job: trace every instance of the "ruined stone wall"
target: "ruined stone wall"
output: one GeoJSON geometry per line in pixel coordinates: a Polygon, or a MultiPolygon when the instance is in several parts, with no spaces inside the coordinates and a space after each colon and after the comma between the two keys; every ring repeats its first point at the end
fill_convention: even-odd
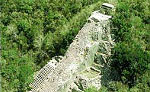
{"type": "Polygon", "coordinates": [[[59,62],[54,59],[53,59],[39,71],[36,75],[34,79],[34,82],[31,84],[32,90],[30,91],[35,92],[71,92],[72,89],[83,92],[82,91],[82,89],[78,86],[83,86],[81,87],[86,88],[90,86],[94,86],[98,88],[102,87],[101,86],[101,77],[100,70],[96,69],[93,65],[95,64],[94,60],[95,56],[100,49],[101,54],[100,52],[103,61],[107,62],[106,58],[111,55],[111,49],[114,43],[113,42],[111,38],[110,29],[110,21],[111,16],[104,15],[100,13],[98,11],[94,11],[88,21],[79,32],[72,43],[71,44],[66,53],[65,56],[60,58],[59,62]]]}

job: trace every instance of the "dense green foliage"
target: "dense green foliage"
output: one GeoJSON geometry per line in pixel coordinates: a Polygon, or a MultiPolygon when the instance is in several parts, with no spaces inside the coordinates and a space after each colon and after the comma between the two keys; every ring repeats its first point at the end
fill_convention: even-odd
{"type": "Polygon", "coordinates": [[[40,67],[44,65],[54,56],[60,55],[64,55],[70,43],[71,43],[75,36],[86,21],[86,20],[93,10],[97,8],[103,0],[47,0],[0,0],[0,4],[1,12],[0,21],[1,39],[2,51],[1,60],[2,68],[1,66],[2,84],[2,92],[24,92],[29,89],[29,83],[31,83],[33,75],[33,72],[37,71],[40,67]]]}
{"type": "Polygon", "coordinates": [[[150,41],[148,40],[150,36],[150,4],[149,0],[141,1],[143,0],[136,0],[132,1],[128,0],[119,0],[117,8],[116,13],[113,20],[114,27],[115,27],[118,29],[113,31],[115,35],[116,39],[115,37],[117,43],[113,51],[112,62],[111,66],[116,70],[117,70],[120,75],[120,78],[122,82],[129,85],[129,87],[136,85],[136,80],[143,74],[148,70],[150,69],[149,65],[150,65],[150,41]]]}

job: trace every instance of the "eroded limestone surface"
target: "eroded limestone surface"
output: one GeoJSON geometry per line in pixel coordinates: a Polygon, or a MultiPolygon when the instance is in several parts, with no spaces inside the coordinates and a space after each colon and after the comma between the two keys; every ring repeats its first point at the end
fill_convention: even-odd
{"type": "Polygon", "coordinates": [[[101,86],[101,71],[95,67],[99,66],[103,67],[103,65],[99,65],[94,62],[95,56],[97,53],[101,55],[101,60],[105,62],[107,62],[107,56],[108,58],[111,54],[111,47],[112,49],[114,43],[113,42],[111,38],[110,29],[110,25],[109,21],[111,17],[100,13],[96,11],[92,13],[93,14],[89,17],[88,21],[79,32],[75,39],[70,46],[67,51],[64,57],[56,57],[59,58],[59,62],[54,59],[56,58],[53,59],[39,71],[35,77],[34,81],[31,85],[32,89],[32,92],[72,92],[72,89],[82,92],[82,88],[87,88],[93,86],[97,87],[95,88],[100,88],[101,86]]]}

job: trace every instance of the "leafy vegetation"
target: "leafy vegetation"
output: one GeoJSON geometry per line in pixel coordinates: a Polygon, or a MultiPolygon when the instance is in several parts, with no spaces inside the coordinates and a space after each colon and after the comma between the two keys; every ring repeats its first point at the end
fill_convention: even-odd
{"type": "Polygon", "coordinates": [[[0,0],[1,16],[0,21],[1,39],[1,44],[2,50],[1,61],[0,61],[2,65],[1,69],[2,81],[2,92],[24,92],[31,88],[28,87],[33,78],[33,73],[39,69],[44,65],[54,56],[60,55],[64,55],[70,43],[71,43],[75,36],[86,21],[86,20],[93,10],[97,8],[101,3],[101,1],[97,0],[42,0],[0,0]]]}
{"type": "Polygon", "coordinates": [[[137,84],[136,82],[140,77],[143,74],[150,69],[149,64],[150,66],[150,55],[149,44],[150,42],[147,40],[150,36],[150,30],[149,32],[150,25],[149,16],[150,18],[149,12],[150,14],[150,4],[148,0],[143,1],[141,0],[130,1],[128,0],[120,0],[117,8],[116,13],[113,20],[114,27],[115,27],[118,29],[113,31],[116,37],[117,44],[113,51],[112,62],[111,66],[116,70],[117,70],[120,75],[120,79],[122,83],[128,84],[129,87],[132,87],[137,84]]]}

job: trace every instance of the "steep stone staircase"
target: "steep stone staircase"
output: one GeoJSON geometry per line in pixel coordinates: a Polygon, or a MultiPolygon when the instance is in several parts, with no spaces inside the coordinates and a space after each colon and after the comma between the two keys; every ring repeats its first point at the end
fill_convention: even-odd
{"type": "Polygon", "coordinates": [[[114,43],[111,37],[110,28],[110,22],[111,16],[105,15],[101,13],[98,11],[94,11],[89,18],[88,21],[79,32],[75,38],[75,39],[71,44],[66,53],[64,57],[60,56],[55,57],[47,64],[36,74],[34,78],[34,82],[30,85],[32,88],[31,92],[72,92],[72,90],[76,90],[80,92],[84,91],[81,89],[87,88],[93,86],[99,89],[101,86],[101,77],[102,77],[100,68],[98,67],[105,67],[101,64],[99,64],[95,61],[95,57],[98,53],[101,57],[101,61],[105,62],[106,63],[108,62],[107,58],[111,55],[111,49],[114,45],[114,43]]]}

